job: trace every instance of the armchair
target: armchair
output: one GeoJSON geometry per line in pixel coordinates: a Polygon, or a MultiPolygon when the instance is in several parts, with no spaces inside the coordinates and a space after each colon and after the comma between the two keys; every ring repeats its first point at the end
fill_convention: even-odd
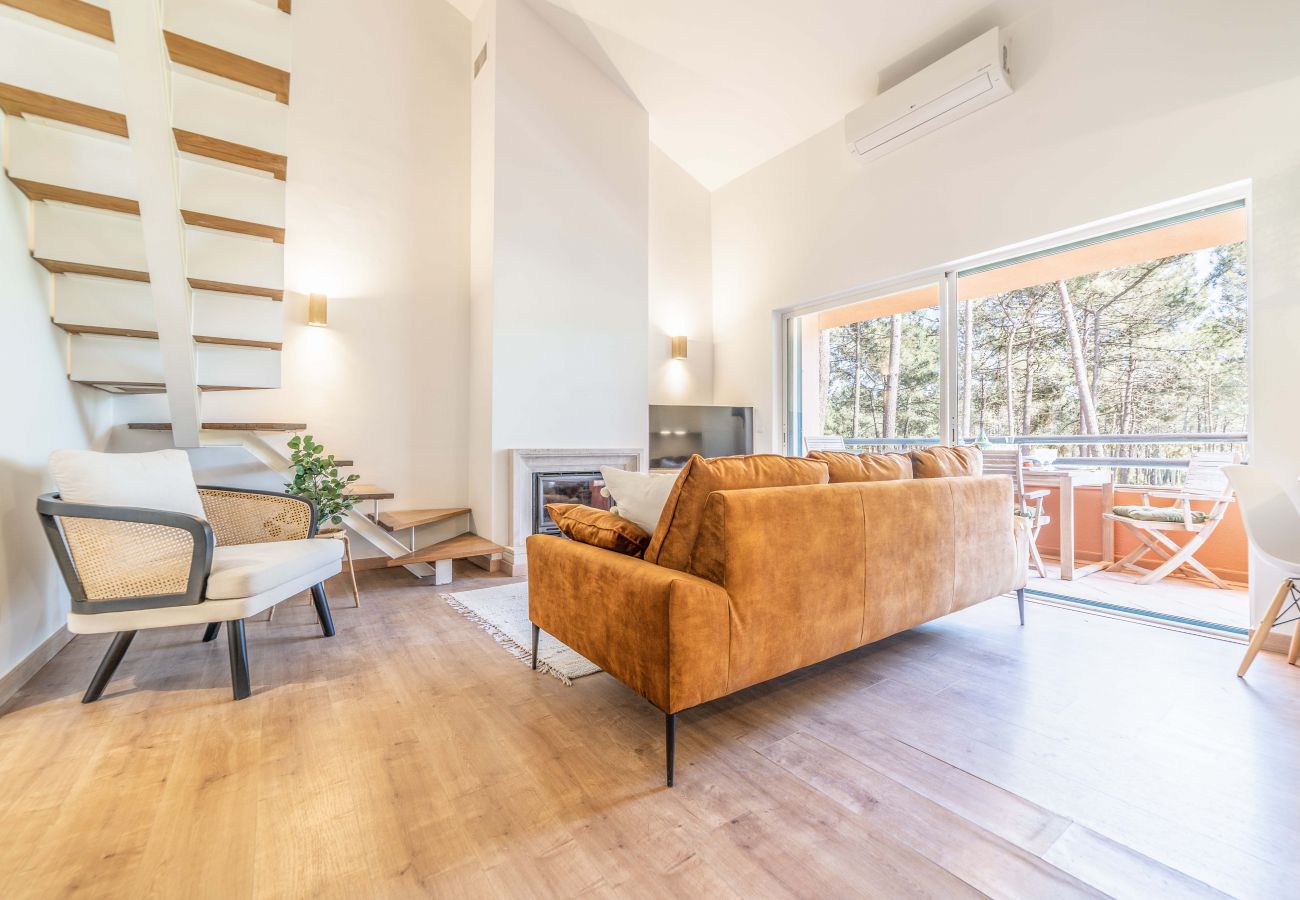
{"type": "Polygon", "coordinates": [[[205,623],[204,642],[213,640],[226,622],[234,700],[251,694],[244,620],[309,588],[325,638],[335,634],[322,582],[341,571],[342,546],[336,541],[315,540],[316,512],[310,501],[272,492],[206,486],[195,489],[186,456],[180,450],[146,454],[64,453],[51,458],[56,480],[70,497],[55,491],[37,498],[37,513],[72,600],[67,626],[73,634],[115,633],[115,637],[82,700],[87,703],[99,699],[139,629],[205,623]],[[134,457],[124,470],[121,459],[107,461],[103,457],[134,457]],[[123,485],[122,471],[141,483],[123,485]],[[121,500],[140,496],[140,506],[121,500]]]}
{"type": "Polygon", "coordinates": [[[1014,445],[1007,447],[991,447],[982,449],[983,475],[1007,475],[1012,478],[1014,513],[1025,522],[1029,538],[1028,547],[1030,563],[1042,579],[1048,576],[1036,544],[1038,536],[1044,525],[1049,524],[1051,520],[1044,510],[1044,499],[1051,494],[1049,489],[1025,490],[1022,447],[1014,445]]]}

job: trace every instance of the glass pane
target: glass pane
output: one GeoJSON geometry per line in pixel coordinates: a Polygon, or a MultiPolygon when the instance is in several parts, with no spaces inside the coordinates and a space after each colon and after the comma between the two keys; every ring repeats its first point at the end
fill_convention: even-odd
{"type": "Polygon", "coordinates": [[[793,364],[789,383],[798,394],[790,424],[800,438],[791,449],[802,454],[807,449],[843,447],[850,449],[894,449],[936,442],[940,434],[940,290],[938,284],[855,302],[829,310],[808,314],[795,320],[789,334],[798,341],[797,352],[789,354],[793,364]]]}
{"type": "Polygon", "coordinates": [[[1236,208],[963,276],[958,279],[958,432],[966,441],[1015,441],[1045,462],[1055,454],[1063,464],[1100,464],[1114,467],[1118,482],[1162,484],[1178,480],[1192,452],[1230,452],[1244,449],[1247,409],[1245,235],[1245,209],[1236,208]]]}

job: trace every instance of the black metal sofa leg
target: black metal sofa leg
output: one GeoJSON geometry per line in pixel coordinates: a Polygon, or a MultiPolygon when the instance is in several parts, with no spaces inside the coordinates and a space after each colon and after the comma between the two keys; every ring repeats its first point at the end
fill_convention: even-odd
{"type": "Polygon", "coordinates": [[[136,634],[136,630],[117,633],[114,637],[109,648],[96,671],[82,699],[82,703],[90,703],[99,699],[115,672],[136,634]]]}
{"type": "Polygon", "coordinates": [[[325,592],[323,582],[311,588],[314,606],[320,623],[323,636],[330,637],[335,636],[335,630],[325,592]]]}
{"type": "Polygon", "coordinates": [[[249,670],[245,632],[245,624],[243,620],[234,620],[228,623],[227,633],[233,697],[236,701],[247,698],[251,693],[249,670]]]}
{"type": "Polygon", "coordinates": [[[1020,587],[1016,592],[1019,614],[1020,625],[1023,626],[1025,623],[1025,589],[1020,587]]]}
{"type": "Polygon", "coordinates": [[[676,713],[671,714],[665,714],[665,736],[666,758],[666,786],[671,788],[674,784],[675,760],[675,751],[676,713]]]}
{"type": "Polygon", "coordinates": [[[220,629],[220,622],[214,622],[207,625],[203,636],[202,641],[206,643],[215,640],[219,633],[220,629]]]}
{"type": "Polygon", "coordinates": [[[531,656],[532,668],[535,672],[538,664],[538,647],[540,631],[540,627],[534,624],[531,627],[531,632],[532,652],[531,656]]]}

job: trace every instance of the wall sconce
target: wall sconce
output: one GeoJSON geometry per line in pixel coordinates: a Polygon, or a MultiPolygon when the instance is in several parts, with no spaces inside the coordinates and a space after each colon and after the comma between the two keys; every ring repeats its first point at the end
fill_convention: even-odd
{"type": "Polygon", "coordinates": [[[327,325],[327,295],[314,293],[309,295],[308,317],[307,324],[314,326],[319,326],[323,327],[327,325]]]}
{"type": "Polygon", "coordinates": [[[671,344],[671,355],[672,359],[687,359],[688,352],[687,349],[687,336],[673,336],[670,338],[671,344]]]}

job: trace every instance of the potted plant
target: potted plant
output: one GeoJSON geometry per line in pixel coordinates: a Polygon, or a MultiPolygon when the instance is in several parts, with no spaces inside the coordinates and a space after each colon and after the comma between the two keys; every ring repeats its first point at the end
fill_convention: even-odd
{"type": "Polygon", "coordinates": [[[330,524],[341,525],[345,514],[355,506],[357,500],[345,493],[346,486],[360,478],[355,474],[350,474],[345,477],[340,476],[333,454],[324,455],[324,446],[318,443],[309,435],[295,436],[286,444],[291,451],[292,479],[287,488],[287,493],[312,501],[316,505],[318,525],[330,524]]]}

